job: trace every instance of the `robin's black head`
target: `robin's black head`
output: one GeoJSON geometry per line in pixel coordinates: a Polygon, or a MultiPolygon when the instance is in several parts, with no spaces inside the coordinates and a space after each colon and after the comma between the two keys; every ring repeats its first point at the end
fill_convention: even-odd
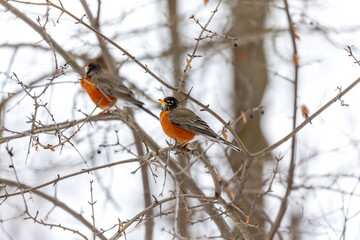
{"type": "Polygon", "coordinates": [[[87,78],[88,77],[98,72],[102,69],[101,65],[97,63],[89,63],[89,64],[85,66],[85,70],[87,71],[86,74],[87,78]]]}
{"type": "Polygon", "coordinates": [[[163,111],[170,111],[176,108],[177,106],[178,108],[179,102],[176,98],[172,97],[167,97],[163,99],[159,99],[159,101],[163,103],[162,108],[163,111]]]}

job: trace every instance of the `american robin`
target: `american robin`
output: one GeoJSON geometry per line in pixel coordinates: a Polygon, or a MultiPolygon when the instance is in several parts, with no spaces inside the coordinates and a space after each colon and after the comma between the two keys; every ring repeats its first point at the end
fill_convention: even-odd
{"type": "Polygon", "coordinates": [[[138,107],[142,109],[154,117],[160,119],[149,110],[144,107],[144,103],[136,99],[133,92],[128,88],[120,81],[118,77],[114,77],[104,70],[100,64],[96,63],[91,63],[85,66],[86,74],[80,81],[81,86],[84,88],[94,103],[98,105],[102,110],[108,110],[116,104],[118,100],[122,100],[123,104],[130,107],[138,107]]]}
{"type": "Polygon", "coordinates": [[[208,124],[199,117],[192,111],[188,109],[183,107],[179,107],[179,102],[176,98],[172,97],[167,97],[159,100],[162,104],[162,111],[160,114],[160,122],[162,127],[165,134],[179,142],[183,143],[188,142],[194,139],[196,135],[201,135],[208,139],[213,141],[222,143],[236,150],[237,151],[241,151],[241,149],[234,145],[228,142],[224,139],[220,137],[210,128],[208,124]]]}

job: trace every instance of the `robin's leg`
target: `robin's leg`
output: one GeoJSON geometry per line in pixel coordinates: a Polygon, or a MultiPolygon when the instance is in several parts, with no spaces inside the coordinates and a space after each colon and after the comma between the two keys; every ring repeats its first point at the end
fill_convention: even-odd
{"type": "Polygon", "coordinates": [[[190,142],[188,141],[181,143],[177,142],[175,138],[176,143],[175,141],[175,146],[178,146],[180,149],[180,151],[177,151],[176,154],[180,154],[185,155],[193,151],[191,150],[190,146],[190,142]]]}
{"type": "Polygon", "coordinates": [[[104,110],[100,113],[103,115],[104,119],[106,119],[112,115],[112,111],[107,109],[104,110]]]}
{"type": "Polygon", "coordinates": [[[102,115],[103,115],[105,119],[110,118],[112,115],[114,110],[111,110],[111,107],[113,107],[115,103],[113,102],[112,101],[111,105],[110,105],[105,109],[102,111],[102,115]]]}

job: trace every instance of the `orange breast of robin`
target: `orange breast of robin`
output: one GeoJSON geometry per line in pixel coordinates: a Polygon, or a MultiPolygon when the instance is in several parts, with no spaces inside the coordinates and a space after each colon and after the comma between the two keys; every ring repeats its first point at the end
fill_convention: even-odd
{"type": "Polygon", "coordinates": [[[117,100],[117,99],[109,95],[108,94],[106,98],[94,85],[88,83],[88,82],[92,83],[92,82],[88,77],[85,82],[84,78],[83,80],[82,78],[80,82],[81,85],[86,91],[94,103],[99,105],[98,106],[102,109],[105,110],[109,108],[115,104],[117,100]]]}
{"type": "Polygon", "coordinates": [[[196,134],[192,132],[177,126],[172,123],[171,122],[168,116],[168,114],[171,112],[169,111],[164,111],[160,113],[160,122],[164,132],[166,135],[176,140],[177,141],[182,143],[194,139],[194,138],[196,134]]]}

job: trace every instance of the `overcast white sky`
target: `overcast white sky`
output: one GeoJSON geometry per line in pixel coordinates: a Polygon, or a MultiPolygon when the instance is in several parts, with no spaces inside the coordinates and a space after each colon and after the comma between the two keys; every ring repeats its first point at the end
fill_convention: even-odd
{"type": "MultiPolygon", "coordinates": [[[[297,33],[301,38],[297,41],[301,65],[299,77],[299,105],[306,105],[312,113],[337,94],[337,87],[345,88],[360,76],[360,67],[353,62],[344,49],[348,45],[353,46],[354,54],[360,54],[360,43],[359,18],[360,0],[334,1],[308,1],[306,15],[299,15],[306,4],[301,1],[289,1],[294,21],[298,23],[297,33]],[[329,39],[323,34],[312,32],[313,26],[317,24],[327,31],[329,39]]],[[[300,177],[304,173],[320,174],[343,173],[360,175],[358,144],[360,137],[360,86],[356,86],[343,100],[350,106],[344,107],[337,102],[301,131],[298,136],[298,175],[296,184],[305,180],[300,177]],[[316,152],[311,161],[305,161],[316,152]]],[[[64,181],[57,186],[57,194],[64,201],[90,219],[89,196],[89,179],[95,180],[94,192],[103,192],[99,179],[113,191],[118,191],[121,199],[120,206],[105,200],[106,194],[98,194],[97,222],[104,228],[112,227],[119,216],[124,220],[130,218],[142,209],[143,199],[134,200],[134,196],[142,196],[142,189],[139,185],[141,174],[128,174],[138,167],[137,163],[118,167],[115,171],[100,171],[97,176],[85,175],[76,177],[77,188],[72,179],[64,181]]],[[[263,103],[267,111],[262,118],[262,125],[269,143],[273,143],[291,132],[292,97],[292,84],[278,77],[274,73],[292,78],[291,53],[288,32],[275,37],[271,34],[265,39],[271,79],[263,103]]],[[[81,157],[71,146],[65,147],[60,156],[58,151],[32,151],[25,166],[26,151],[28,138],[12,141],[10,145],[16,152],[14,160],[22,180],[25,184],[34,185],[53,179],[59,172],[63,175],[84,167],[81,157]]],[[[156,23],[163,24],[166,20],[166,2],[140,1],[104,1],[102,21],[111,23],[122,17],[122,22],[102,29],[108,37],[115,33],[126,33],[136,29],[143,29],[156,23]]],[[[194,86],[192,94],[229,120],[233,117],[226,110],[226,103],[219,101],[221,94],[230,92],[231,67],[224,61],[215,63],[211,71],[205,73],[201,68],[202,59],[195,59],[188,74],[190,86],[194,86]],[[200,79],[206,79],[208,88],[212,90],[210,95],[202,90],[203,83],[200,79]]],[[[17,91],[19,87],[14,80],[10,80],[5,74],[15,72],[21,81],[27,81],[54,67],[52,54],[37,51],[36,56],[31,48],[19,49],[9,70],[13,50],[0,47],[0,97],[7,98],[7,92],[17,91]]],[[[47,103],[57,122],[81,118],[83,114],[74,112],[74,108],[90,113],[94,106],[83,102],[86,96],[77,83],[78,76],[69,69],[68,73],[55,81],[68,83],[55,85],[42,100],[47,103]]],[[[337,211],[343,203],[354,213],[360,210],[360,204],[354,203],[350,197],[343,200],[337,195],[325,191],[309,196],[309,204],[300,206],[298,212],[309,218],[316,218],[333,211],[334,230],[322,235],[317,239],[339,239],[343,216],[337,211]]],[[[96,129],[98,137],[78,144],[78,151],[87,159],[97,159],[92,164],[104,163],[111,159],[117,160],[131,158],[131,154],[113,152],[109,155],[96,156],[96,149],[89,151],[88,144],[112,143],[117,139],[113,129],[121,129],[119,136],[121,141],[126,143],[132,141],[131,133],[126,126],[120,123],[97,123],[83,129],[77,138],[84,139],[96,129]]],[[[93,35],[89,40],[87,33],[79,34],[83,27],[64,15],[58,25],[49,24],[47,30],[65,49],[78,49],[78,53],[92,52],[95,57],[98,49],[90,44],[97,42],[93,35]]],[[[118,38],[118,44],[135,56],[142,56],[161,52],[169,42],[166,28],[160,27],[156,30],[138,34],[125,34],[118,38]]],[[[0,7],[0,43],[36,43],[42,40],[37,33],[0,7]]],[[[193,21],[188,19],[193,14],[203,22],[207,20],[215,6],[216,2],[212,0],[205,8],[202,1],[180,1],[179,8],[181,18],[182,40],[192,42],[200,30],[193,21]]],[[[21,220],[5,222],[0,229],[0,236],[5,236],[5,228],[17,239],[35,236],[39,239],[72,239],[74,235],[58,230],[49,231],[45,227],[35,224],[19,228],[17,224],[25,223],[21,220]]],[[[33,101],[23,95],[7,104],[4,127],[21,132],[30,128],[27,117],[33,112],[33,101]]],[[[165,96],[158,90],[161,86],[135,64],[127,64],[120,73],[151,96],[154,100],[165,96]]],[[[162,146],[166,146],[165,137],[156,121],[145,113],[137,113],[136,116],[142,126],[148,126],[149,132],[162,146]]],[[[172,82],[172,71],[168,63],[155,60],[145,60],[146,65],[164,79],[172,82]]],[[[287,24],[284,12],[272,7],[266,24],[270,28],[286,28],[287,24]]],[[[215,30],[223,29],[228,20],[229,8],[223,3],[209,28],[215,30]]],[[[0,175],[14,179],[6,157],[5,144],[0,146],[0,175]]],[[[348,239],[360,239],[360,218],[354,218],[348,222],[348,239]]],[[[34,19],[37,15],[43,18],[45,13],[44,8],[15,4],[34,19]]],[[[280,167],[287,170],[290,141],[274,151],[275,155],[285,155],[280,167]]],[[[80,18],[84,13],[77,1],[63,0],[64,6],[80,18]]],[[[339,189],[350,191],[355,188],[355,193],[360,194],[360,190],[351,179],[335,182],[339,189]]],[[[214,129],[219,130],[222,125],[206,113],[198,111],[198,107],[190,104],[214,129]]],[[[28,201],[36,209],[40,205],[44,210],[44,216],[53,206],[44,200],[28,201]]],[[[62,222],[78,224],[76,220],[70,218],[57,208],[50,216],[63,216],[62,222]]],[[[16,209],[4,208],[4,203],[0,208],[0,219],[12,216],[16,209]]],[[[277,209],[279,202],[270,199],[267,203],[269,215],[277,209]]],[[[132,231],[130,239],[142,238],[144,227],[132,231]]],[[[46,112],[40,112],[39,117],[44,124],[53,123],[46,112]]],[[[310,179],[307,183],[328,184],[330,179],[310,179]]],[[[282,196],[284,188],[279,184],[274,187],[274,195],[282,196]]],[[[156,196],[161,192],[162,184],[161,180],[153,190],[156,196]]],[[[112,49],[118,60],[126,60],[118,50],[112,49]]],[[[21,198],[8,199],[9,205],[15,206],[21,198]]],[[[169,235],[157,231],[160,236],[154,239],[170,239],[169,235]]],[[[51,10],[51,20],[55,20],[60,15],[55,10],[51,10]]],[[[301,199],[304,192],[297,191],[294,198],[301,199]]],[[[268,174],[274,167],[272,162],[265,170],[268,174]]],[[[146,102],[148,106],[156,112],[155,104],[146,102]]],[[[281,2],[273,2],[277,6],[283,6],[281,2]]],[[[52,186],[43,190],[51,192],[52,186]]],[[[299,123],[303,120],[299,111],[299,123]]],[[[320,229],[308,229],[316,233],[320,229]]],[[[55,141],[50,136],[48,141],[55,141]]],[[[166,95],[171,92],[164,90],[166,95]]]]}

